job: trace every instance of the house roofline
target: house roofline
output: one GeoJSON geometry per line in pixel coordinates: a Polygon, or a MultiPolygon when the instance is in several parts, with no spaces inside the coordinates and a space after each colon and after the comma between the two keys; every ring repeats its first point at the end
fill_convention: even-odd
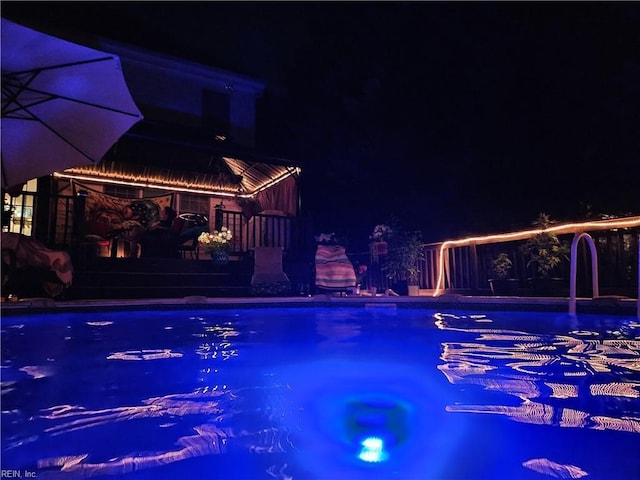
{"type": "Polygon", "coordinates": [[[258,152],[254,150],[237,144],[220,142],[205,136],[205,132],[201,129],[182,128],[174,125],[170,125],[145,119],[135,125],[122,137],[137,140],[151,141],[157,143],[178,146],[214,154],[218,156],[228,156],[244,159],[248,161],[257,162],[274,165],[298,167],[304,167],[303,162],[258,152]]]}
{"type": "Polygon", "coordinates": [[[97,37],[99,48],[104,51],[118,55],[122,61],[131,61],[150,65],[155,68],[166,69],[185,75],[198,77],[209,82],[223,83],[231,89],[251,93],[256,97],[260,97],[266,88],[266,83],[248,76],[232,72],[218,68],[169,55],[152,51],[136,46],[119,42],[103,37],[97,37]]]}

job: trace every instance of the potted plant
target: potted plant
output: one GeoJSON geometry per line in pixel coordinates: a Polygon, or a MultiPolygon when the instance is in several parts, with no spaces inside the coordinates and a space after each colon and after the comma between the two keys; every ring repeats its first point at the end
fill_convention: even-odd
{"type": "Polygon", "coordinates": [[[419,295],[419,261],[424,258],[423,249],[422,235],[420,231],[407,232],[405,231],[399,231],[392,239],[388,253],[383,263],[382,269],[390,279],[397,281],[406,281],[408,294],[414,296],[419,295]]]}
{"type": "Polygon", "coordinates": [[[379,224],[375,226],[373,231],[369,238],[370,242],[370,246],[372,254],[376,259],[378,255],[386,255],[388,252],[388,243],[393,236],[393,229],[389,226],[385,224],[379,224]]]}
{"type": "Polygon", "coordinates": [[[497,255],[492,261],[491,266],[493,277],[489,279],[490,288],[493,294],[502,296],[506,295],[511,296],[515,296],[517,293],[519,283],[517,279],[510,278],[510,274],[513,264],[508,254],[503,252],[497,255]]]}
{"type": "Polygon", "coordinates": [[[528,258],[527,267],[533,267],[533,276],[530,281],[535,294],[541,296],[559,296],[559,290],[564,284],[564,279],[557,276],[557,270],[563,260],[568,260],[569,246],[558,238],[554,233],[545,230],[554,223],[547,214],[541,212],[532,225],[543,230],[530,238],[520,247],[520,251],[528,258]]]}

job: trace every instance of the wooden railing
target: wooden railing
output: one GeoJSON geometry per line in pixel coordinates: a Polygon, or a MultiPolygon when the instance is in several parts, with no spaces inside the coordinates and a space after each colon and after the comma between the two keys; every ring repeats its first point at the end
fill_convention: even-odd
{"type": "MultiPolygon", "coordinates": [[[[534,274],[518,247],[534,232],[529,231],[448,241],[423,245],[424,259],[419,262],[419,285],[424,294],[435,295],[446,293],[458,293],[470,295],[485,295],[490,293],[491,262],[501,252],[507,253],[514,264],[510,276],[518,280],[520,295],[531,295],[529,280],[534,274]]],[[[640,232],[640,217],[597,221],[584,224],[557,225],[555,233],[569,244],[576,233],[587,232],[591,235],[597,250],[598,264],[598,276],[600,295],[618,295],[636,298],[638,294],[638,248],[640,232]],[[615,222],[626,222],[622,227],[615,222]]],[[[211,222],[212,228],[219,222],[231,229],[237,241],[234,248],[237,253],[247,252],[256,246],[280,246],[294,255],[303,252],[312,261],[313,249],[313,226],[306,217],[287,217],[259,214],[247,220],[241,212],[221,211],[218,218],[211,222]]],[[[51,195],[49,202],[35,201],[31,220],[32,235],[51,248],[70,248],[73,240],[74,197],[66,195],[51,195]]],[[[388,288],[392,282],[382,270],[384,258],[373,259],[369,252],[346,252],[353,263],[369,266],[363,287],[376,286],[380,291],[388,288]]],[[[588,296],[592,295],[590,254],[584,244],[579,244],[577,252],[577,296],[588,296]]],[[[556,273],[566,279],[568,288],[570,268],[569,262],[563,262],[556,273]]],[[[27,223],[22,219],[14,220],[14,227],[20,233],[27,223]]],[[[24,196],[37,194],[23,192],[24,196]]]]}
{"type": "MultiPolygon", "coordinates": [[[[258,214],[248,219],[240,212],[222,210],[216,213],[217,218],[210,220],[210,227],[215,229],[217,222],[233,231],[234,241],[234,252],[244,253],[258,246],[282,246],[285,251],[298,251],[308,248],[309,241],[313,238],[310,225],[303,218],[258,214]]],[[[11,221],[13,225],[12,231],[33,236],[50,248],[57,249],[71,249],[74,238],[74,219],[78,212],[74,212],[74,197],[69,195],[52,195],[48,202],[36,198],[38,194],[25,192],[21,197],[12,197],[6,208],[10,210],[17,204],[25,204],[25,197],[33,197],[34,210],[30,219],[32,229],[28,232],[25,228],[26,222],[22,217],[14,216],[11,221]]]]}
{"type": "MultiPolygon", "coordinates": [[[[491,236],[424,245],[425,258],[420,263],[420,286],[434,295],[445,293],[459,293],[471,295],[490,294],[491,262],[501,252],[507,253],[513,262],[511,277],[519,281],[520,294],[531,295],[529,279],[533,277],[534,273],[519,248],[532,233],[527,235],[514,235],[510,237],[491,236]]],[[[618,295],[636,298],[638,294],[638,245],[640,233],[640,217],[632,217],[625,223],[629,226],[623,228],[615,227],[609,221],[591,222],[587,225],[577,224],[558,230],[558,237],[570,244],[575,234],[587,232],[592,236],[597,250],[600,295],[618,295]]],[[[579,244],[577,252],[577,282],[578,296],[592,296],[590,253],[584,244],[579,244]]],[[[570,269],[570,262],[562,262],[554,274],[566,280],[568,290],[570,269]]]]}
{"type": "MultiPolygon", "coordinates": [[[[518,294],[525,296],[534,295],[529,281],[534,275],[532,267],[527,265],[528,260],[520,251],[520,246],[534,233],[531,231],[458,240],[423,245],[424,258],[419,263],[419,285],[423,295],[439,295],[449,293],[469,295],[491,295],[489,281],[492,277],[492,261],[501,252],[507,253],[512,261],[511,278],[518,280],[518,294]]],[[[613,226],[616,220],[590,222],[586,224],[557,225],[559,238],[570,244],[575,234],[587,232],[591,235],[597,250],[598,264],[598,279],[600,295],[615,295],[638,298],[638,247],[640,231],[640,216],[626,219],[616,219],[626,224],[623,228],[613,226]]],[[[365,264],[369,268],[362,287],[376,286],[379,292],[393,285],[394,280],[387,277],[383,270],[384,258],[373,259],[369,252],[348,252],[348,256],[354,264],[365,264]]],[[[583,242],[578,244],[577,257],[577,295],[583,297],[592,297],[592,272],[590,252],[583,242]]],[[[566,280],[565,293],[569,293],[570,263],[564,260],[553,274],[566,280]]]]}
{"type": "Polygon", "coordinates": [[[247,252],[258,246],[281,246],[286,251],[301,251],[308,247],[309,241],[312,236],[310,232],[310,227],[303,217],[286,217],[274,215],[257,214],[248,219],[240,212],[222,210],[219,218],[214,221],[214,227],[225,226],[231,230],[235,239],[234,248],[236,252],[247,252]]]}

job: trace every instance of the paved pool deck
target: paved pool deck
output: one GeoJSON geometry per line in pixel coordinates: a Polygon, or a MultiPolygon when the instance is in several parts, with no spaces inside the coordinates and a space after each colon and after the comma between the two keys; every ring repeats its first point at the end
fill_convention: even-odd
{"type": "MultiPolygon", "coordinates": [[[[548,311],[569,313],[570,298],[561,297],[515,297],[471,296],[447,294],[436,297],[428,296],[389,296],[379,294],[375,297],[354,295],[342,296],[335,294],[318,294],[311,296],[221,298],[190,296],[181,298],[115,299],[78,300],[70,301],[56,301],[49,298],[34,298],[17,301],[5,301],[0,304],[1,315],[73,311],[118,310],[131,309],[160,309],[167,308],[188,309],[272,307],[319,307],[334,306],[376,308],[415,308],[465,310],[548,311]]],[[[611,297],[585,298],[576,298],[576,314],[591,313],[640,317],[640,309],[638,299],[612,296],[611,297]]]]}

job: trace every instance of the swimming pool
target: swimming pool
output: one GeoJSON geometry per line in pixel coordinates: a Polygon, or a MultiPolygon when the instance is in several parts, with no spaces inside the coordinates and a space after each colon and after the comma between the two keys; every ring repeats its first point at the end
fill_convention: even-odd
{"type": "Polygon", "coordinates": [[[610,480],[639,478],[640,466],[640,325],[635,317],[522,312],[443,311],[382,305],[362,307],[240,308],[11,315],[2,319],[2,475],[44,478],[206,479],[231,480],[369,479],[438,480],[581,478],[610,480]]]}

